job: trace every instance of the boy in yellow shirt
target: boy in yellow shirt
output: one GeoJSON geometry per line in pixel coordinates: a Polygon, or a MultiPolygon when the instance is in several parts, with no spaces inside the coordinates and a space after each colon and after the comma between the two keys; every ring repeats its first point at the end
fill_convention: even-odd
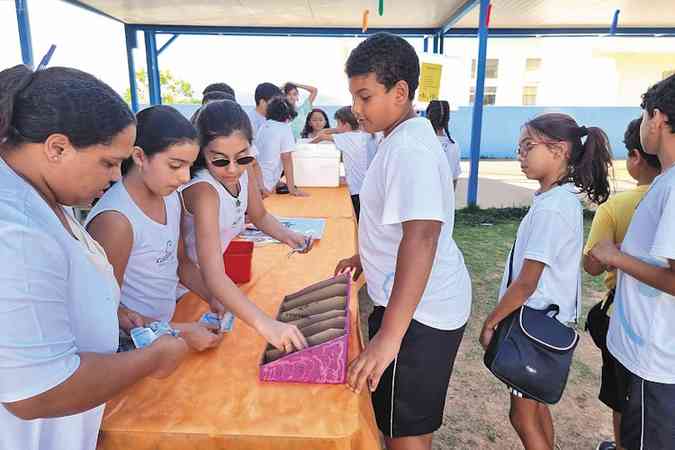
{"type": "Polygon", "coordinates": [[[597,450],[609,450],[622,449],[619,436],[620,432],[621,414],[626,398],[628,378],[625,370],[607,350],[606,341],[617,276],[616,270],[604,266],[589,253],[596,243],[607,238],[618,244],[622,242],[627,231],[635,210],[654,179],[661,171],[661,166],[657,156],[645,153],[640,142],[640,124],[643,119],[639,118],[630,122],[624,135],[624,142],[628,151],[626,165],[630,176],[638,182],[634,189],[616,194],[598,208],[595,215],[584,251],[583,263],[585,271],[595,277],[605,272],[605,284],[608,290],[606,298],[590,310],[586,327],[602,354],[602,379],[599,400],[613,410],[613,419],[615,442],[607,441],[602,442],[597,446],[597,450]]]}

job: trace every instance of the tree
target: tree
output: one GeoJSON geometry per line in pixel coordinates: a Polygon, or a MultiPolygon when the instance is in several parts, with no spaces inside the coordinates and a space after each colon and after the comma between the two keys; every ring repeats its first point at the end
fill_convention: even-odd
{"type": "MultiPolygon", "coordinates": [[[[189,81],[176,79],[172,73],[168,70],[160,70],[160,85],[161,89],[162,103],[167,104],[190,103],[200,103],[199,99],[193,98],[194,92],[189,81]]],[[[139,104],[149,103],[148,84],[148,77],[146,69],[141,69],[136,72],[136,78],[139,104]]],[[[123,97],[127,102],[131,103],[131,95],[129,87],[125,92],[123,97]]]]}

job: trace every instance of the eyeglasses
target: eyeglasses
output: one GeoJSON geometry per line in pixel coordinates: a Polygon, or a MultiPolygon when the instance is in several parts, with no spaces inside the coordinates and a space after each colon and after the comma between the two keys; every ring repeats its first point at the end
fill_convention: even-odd
{"type": "Polygon", "coordinates": [[[553,142],[531,141],[524,141],[519,144],[515,151],[517,155],[519,155],[523,157],[527,157],[530,152],[539,145],[543,145],[547,147],[556,144],[553,142]]]}
{"type": "MultiPolygon", "coordinates": [[[[246,156],[235,159],[234,161],[238,165],[242,166],[247,165],[254,161],[256,157],[250,156],[246,156]]],[[[231,162],[231,160],[222,158],[223,159],[215,159],[210,162],[216,167],[227,167],[231,162]]]]}

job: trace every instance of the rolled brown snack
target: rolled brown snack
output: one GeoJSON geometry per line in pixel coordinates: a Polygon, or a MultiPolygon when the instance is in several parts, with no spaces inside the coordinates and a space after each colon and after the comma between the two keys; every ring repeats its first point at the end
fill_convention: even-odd
{"type": "MultiPolygon", "coordinates": [[[[308,343],[310,347],[316,346],[341,336],[345,333],[345,329],[329,329],[314,335],[307,338],[308,343]]],[[[265,362],[268,363],[276,360],[282,357],[294,353],[287,353],[281,350],[275,349],[265,351],[265,362]]]]}
{"type": "Polygon", "coordinates": [[[291,325],[296,325],[299,329],[313,324],[319,322],[326,320],[335,318],[344,317],[345,313],[344,309],[335,309],[319,314],[309,317],[293,320],[287,323],[291,325]]]}
{"type": "Polygon", "coordinates": [[[326,330],[331,329],[344,329],[345,325],[345,317],[339,317],[326,320],[312,324],[300,329],[301,333],[306,337],[311,336],[326,330]]]}
{"type": "Polygon", "coordinates": [[[279,321],[287,322],[327,312],[328,311],[336,309],[344,309],[346,304],[346,297],[333,297],[331,298],[300,306],[288,311],[281,312],[279,315],[279,321]]]}
{"type": "Polygon", "coordinates": [[[286,297],[287,300],[291,300],[312,292],[319,290],[332,285],[339,284],[343,285],[348,283],[348,277],[345,277],[346,273],[336,278],[333,278],[316,283],[286,297]]]}
{"type": "Polygon", "coordinates": [[[305,305],[313,302],[326,299],[337,296],[345,296],[347,288],[345,284],[335,283],[314,291],[305,294],[300,296],[288,297],[285,299],[281,306],[281,312],[288,311],[299,306],[305,305]]]}

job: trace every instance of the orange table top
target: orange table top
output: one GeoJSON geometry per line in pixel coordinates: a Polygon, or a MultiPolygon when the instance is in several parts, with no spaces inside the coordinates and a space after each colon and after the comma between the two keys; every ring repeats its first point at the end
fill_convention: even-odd
{"type": "MultiPolygon", "coordinates": [[[[145,379],[121,394],[107,405],[98,449],[102,450],[125,449],[145,450],[224,449],[278,450],[285,449],[379,449],[379,438],[368,393],[354,394],[343,385],[323,385],[276,383],[263,383],[258,380],[258,368],[266,343],[254,330],[236,319],[233,331],[228,333],[218,348],[202,353],[192,353],[174,374],[165,380],[145,379]]],[[[288,249],[280,244],[256,247],[254,251],[251,281],[241,287],[251,300],[269,314],[275,314],[284,296],[316,282],[330,277],[337,261],[355,252],[355,222],[346,212],[351,211],[348,193],[344,188],[330,189],[307,189],[312,195],[308,200],[275,195],[265,201],[268,210],[278,215],[305,217],[327,217],[325,236],[309,254],[287,257],[288,249]],[[296,201],[301,204],[302,215],[292,209],[296,201]]],[[[175,317],[177,321],[197,320],[207,309],[207,305],[191,293],[179,302],[175,317]]],[[[358,322],[357,286],[353,286],[351,306],[352,334],[350,339],[349,356],[352,360],[361,350],[358,322]]]]}

